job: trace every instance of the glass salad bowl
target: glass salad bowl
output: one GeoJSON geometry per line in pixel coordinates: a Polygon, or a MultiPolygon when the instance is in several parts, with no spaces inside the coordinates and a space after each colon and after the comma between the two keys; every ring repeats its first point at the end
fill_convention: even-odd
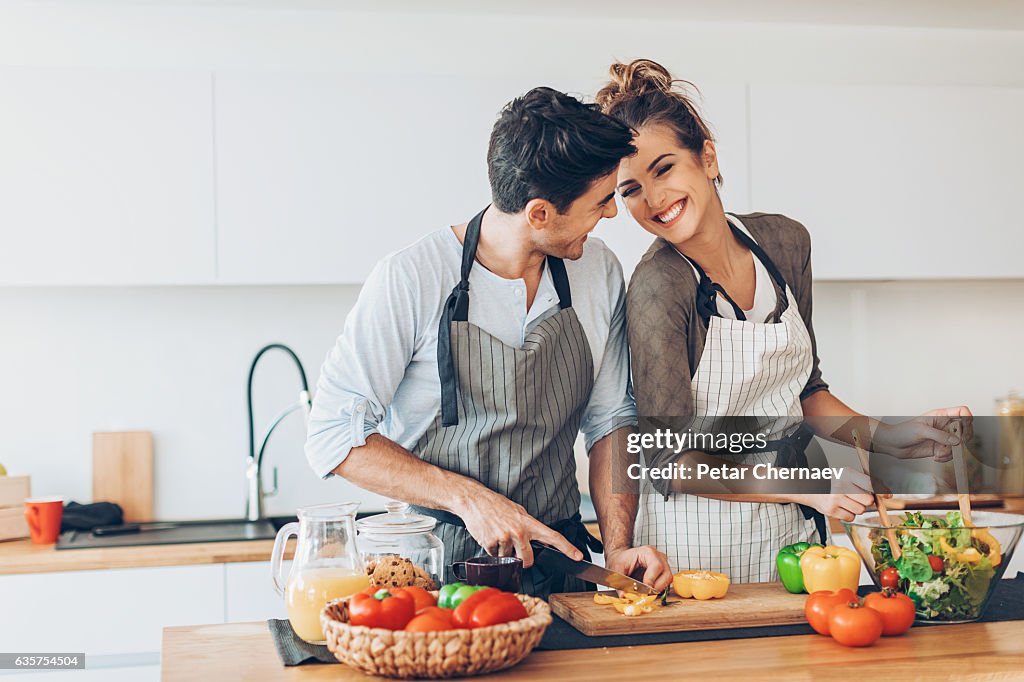
{"type": "Polygon", "coordinates": [[[959,511],[932,511],[889,511],[890,527],[882,526],[877,513],[864,514],[843,525],[878,588],[893,586],[913,599],[917,607],[917,621],[949,623],[969,622],[980,618],[997,584],[1007,567],[1024,529],[1024,515],[990,512],[972,512],[974,526],[965,528],[959,511]],[[889,539],[899,544],[901,558],[894,560],[889,539]]]}

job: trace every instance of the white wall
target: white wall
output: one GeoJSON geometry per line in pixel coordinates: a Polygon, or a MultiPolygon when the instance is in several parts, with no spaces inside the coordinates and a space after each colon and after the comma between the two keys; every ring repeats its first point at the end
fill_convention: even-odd
{"type": "MultiPolygon", "coordinates": [[[[377,74],[422,73],[526,77],[538,84],[562,78],[601,80],[610,61],[648,55],[693,81],[919,85],[1024,85],[1024,31],[1000,31],[662,21],[657,15],[574,18],[430,13],[367,13],[120,3],[14,1],[0,4],[0,65],[274,72],[307,72],[360,69],[377,74]]],[[[108,429],[152,429],[157,439],[156,515],[167,518],[241,515],[243,507],[243,460],[247,450],[243,388],[251,355],[266,341],[290,343],[307,364],[311,384],[358,291],[354,286],[315,287],[0,288],[0,459],[11,471],[32,473],[35,492],[85,500],[90,496],[90,432],[108,429]]],[[[1016,348],[1024,334],[1021,280],[944,283],[829,282],[816,286],[816,325],[825,376],[837,394],[858,409],[878,413],[915,412],[942,404],[967,403],[979,413],[990,412],[993,397],[1024,384],[1024,358],[1016,348]]],[[[282,496],[268,501],[270,513],[287,513],[300,504],[360,495],[340,481],[318,482],[304,464],[299,426],[292,421],[276,435],[267,460],[281,467],[282,496]]],[[[257,424],[259,429],[297,390],[292,368],[283,356],[270,355],[257,378],[257,424]]]]}

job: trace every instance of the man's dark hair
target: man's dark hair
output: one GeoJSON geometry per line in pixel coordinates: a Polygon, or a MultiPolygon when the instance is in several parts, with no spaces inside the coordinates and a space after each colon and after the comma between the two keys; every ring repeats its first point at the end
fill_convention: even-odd
{"type": "Polygon", "coordinates": [[[602,113],[597,104],[586,104],[573,97],[546,87],[538,87],[517,98],[505,106],[492,130],[488,151],[488,172],[494,206],[503,213],[519,213],[531,199],[541,198],[551,202],[559,213],[565,213],[574,201],[584,194],[595,181],[615,171],[621,159],[637,152],[632,143],[633,131],[626,125],[602,113]]]}

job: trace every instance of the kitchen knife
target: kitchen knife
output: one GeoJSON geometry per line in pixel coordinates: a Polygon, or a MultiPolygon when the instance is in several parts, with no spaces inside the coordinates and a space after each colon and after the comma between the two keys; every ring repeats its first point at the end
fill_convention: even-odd
{"type": "Polygon", "coordinates": [[[628,576],[585,561],[578,561],[574,560],[555,548],[545,544],[535,541],[531,542],[534,552],[534,563],[543,568],[571,575],[583,580],[624,592],[646,595],[658,594],[657,590],[628,576]]]}

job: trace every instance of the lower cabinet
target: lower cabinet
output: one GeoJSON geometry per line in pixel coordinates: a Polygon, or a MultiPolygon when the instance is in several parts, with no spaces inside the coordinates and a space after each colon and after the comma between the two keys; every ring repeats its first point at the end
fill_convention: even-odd
{"type": "MultiPolygon", "coordinates": [[[[284,600],[274,589],[269,562],[224,563],[225,579],[225,622],[242,622],[266,620],[272,618],[288,618],[284,600]]],[[[292,562],[284,562],[282,581],[286,580],[292,562]]]]}
{"type": "Polygon", "coordinates": [[[87,657],[160,651],[163,628],[167,626],[225,622],[225,585],[223,564],[210,565],[80,571],[0,576],[0,593],[4,606],[4,618],[0,618],[0,642],[4,651],[46,653],[85,652],[87,657]]]}

